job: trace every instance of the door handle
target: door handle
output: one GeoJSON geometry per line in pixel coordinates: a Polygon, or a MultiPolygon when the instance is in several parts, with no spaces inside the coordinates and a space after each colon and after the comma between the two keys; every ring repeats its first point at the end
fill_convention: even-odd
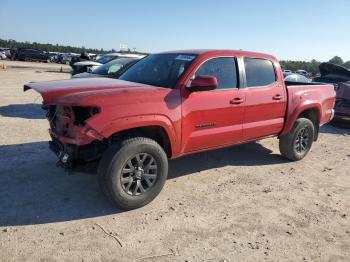
{"type": "Polygon", "coordinates": [[[274,95],[272,99],[275,100],[281,100],[282,98],[283,97],[279,94],[276,94],[275,97],[274,95]]]}
{"type": "Polygon", "coordinates": [[[235,98],[231,100],[230,99],[230,104],[232,104],[236,105],[240,104],[244,102],[244,99],[242,98],[237,97],[235,98]]]}

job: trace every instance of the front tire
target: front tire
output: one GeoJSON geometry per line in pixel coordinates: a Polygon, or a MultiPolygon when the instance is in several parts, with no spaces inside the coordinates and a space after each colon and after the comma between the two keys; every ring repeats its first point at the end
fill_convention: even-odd
{"type": "Polygon", "coordinates": [[[152,201],[160,192],[164,185],[167,178],[168,170],[168,161],[167,156],[163,149],[158,143],[151,139],[142,137],[138,137],[125,140],[116,145],[111,147],[106,151],[101,160],[98,169],[98,178],[101,189],[108,199],[117,206],[123,209],[133,209],[141,207],[152,201]]]}
{"type": "Polygon", "coordinates": [[[280,151],[283,156],[288,159],[293,161],[297,161],[303,159],[307,154],[311,148],[312,144],[314,140],[315,133],[315,129],[314,125],[311,120],[304,118],[298,118],[295,123],[293,127],[289,133],[280,137],[279,146],[280,151]]]}

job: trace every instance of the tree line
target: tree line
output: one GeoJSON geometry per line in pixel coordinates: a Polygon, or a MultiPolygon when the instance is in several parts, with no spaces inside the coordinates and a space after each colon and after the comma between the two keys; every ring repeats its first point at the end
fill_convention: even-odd
{"type": "Polygon", "coordinates": [[[44,43],[30,42],[29,41],[21,42],[12,39],[8,40],[2,39],[0,37],[0,47],[3,48],[9,48],[13,49],[22,48],[29,48],[36,49],[48,52],[72,53],[81,53],[85,51],[85,52],[98,54],[102,54],[116,52],[127,52],[139,54],[145,54],[134,50],[119,50],[117,51],[114,49],[109,50],[92,48],[87,48],[83,46],[81,47],[68,46],[55,44],[44,43]]]}
{"type": "MultiPolygon", "coordinates": [[[[19,42],[14,40],[10,40],[0,39],[0,47],[7,48],[14,48],[12,49],[21,48],[30,48],[37,49],[45,51],[65,53],[80,53],[85,51],[89,53],[102,54],[114,52],[118,52],[114,49],[108,50],[101,49],[80,47],[66,46],[62,45],[45,43],[29,42],[19,42]]],[[[321,62],[314,59],[310,61],[298,61],[284,60],[280,61],[283,68],[294,71],[301,69],[305,70],[314,74],[318,73],[318,67],[321,62]]],[[[333,58],[328,61],[335,64],[343,66],[350,69],[350,61],[344,62],[342,58],[338,56],[334,56],[333,58]]],[[[129,49],[126,51],[117,51],[120,52],[128,52],[140,54],[147,54],[133,50],[129,49]]]]}
{"type": "MultiPolygon", "coordinates": [[[[284,70],[285,69],[295,71],[299,69],[305,70],[314,74],[318,73],[319,69],[318,68],[321,62],[314,59],[308,62],[306,61],[292,61],[288,60],[284,61],[280,61],[281,64],[284,70]]],[[[328,62],[342,66],[346,68],[350,69],[350,60],[346,62],[344,62],[342,58],[338,56],[334,56],[333,58],[328,61],[328,62]]]]}

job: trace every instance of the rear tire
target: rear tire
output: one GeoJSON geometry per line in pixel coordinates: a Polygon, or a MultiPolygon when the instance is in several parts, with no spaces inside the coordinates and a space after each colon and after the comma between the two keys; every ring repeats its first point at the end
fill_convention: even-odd
{"type": "Polygon", "coordinates": [[[143,137],[135,137],[123,141],[109,148],[104,154],[99,164],[98,171],[98,180],[102,191],[113,204],[123,209],[133,209],[141,207],[152,201],[160,192],[164,185],[167,178],[168,170],[168,161],[167,156],[162,147],[156,141],[143,137]]]}
{"type": "Polygon", "coordinates": [[[314,125],[310,119],[304,118],[298,118],[295,123],[293,127],[288,134],[281,136],[279,142],[279,148],[282,155],[286,158],[293,161],[297,161],[303,159],[307,154],[311,148],[312,144],[314,140],[315,133],[315,129],[314,125]]]}

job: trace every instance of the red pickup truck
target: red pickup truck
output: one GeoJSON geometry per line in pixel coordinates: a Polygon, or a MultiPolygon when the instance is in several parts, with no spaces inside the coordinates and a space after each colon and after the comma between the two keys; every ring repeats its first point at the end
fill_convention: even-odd
{"type": "Polygon", "coordinates": [[[313,142],[317,140],[319,127],[332,119],[335,94],[333,85],[314,83],[285,83],[279,63],[275,57],[261,53],[227,50],[190,50],[152,54],[142,59],[122,74],[119,80],[104,78],[77,79],[25,84],[24,90],[33,89],[43,96],[43,107],[47,112],[52,140],[49,147],[58,155],[58,163],[66,168],[93,163],[98,163],[97,171],[100,185],[104,193],[118,206],[125,209],[137,208],[145,205],[154,199],[160,192],[166,180],[168,172],[168,160],[189,154],[258,140],[274,136],[279,137],[280,151],[283,156],[291,160],[300,160],[308,153],[313,142]]]}

